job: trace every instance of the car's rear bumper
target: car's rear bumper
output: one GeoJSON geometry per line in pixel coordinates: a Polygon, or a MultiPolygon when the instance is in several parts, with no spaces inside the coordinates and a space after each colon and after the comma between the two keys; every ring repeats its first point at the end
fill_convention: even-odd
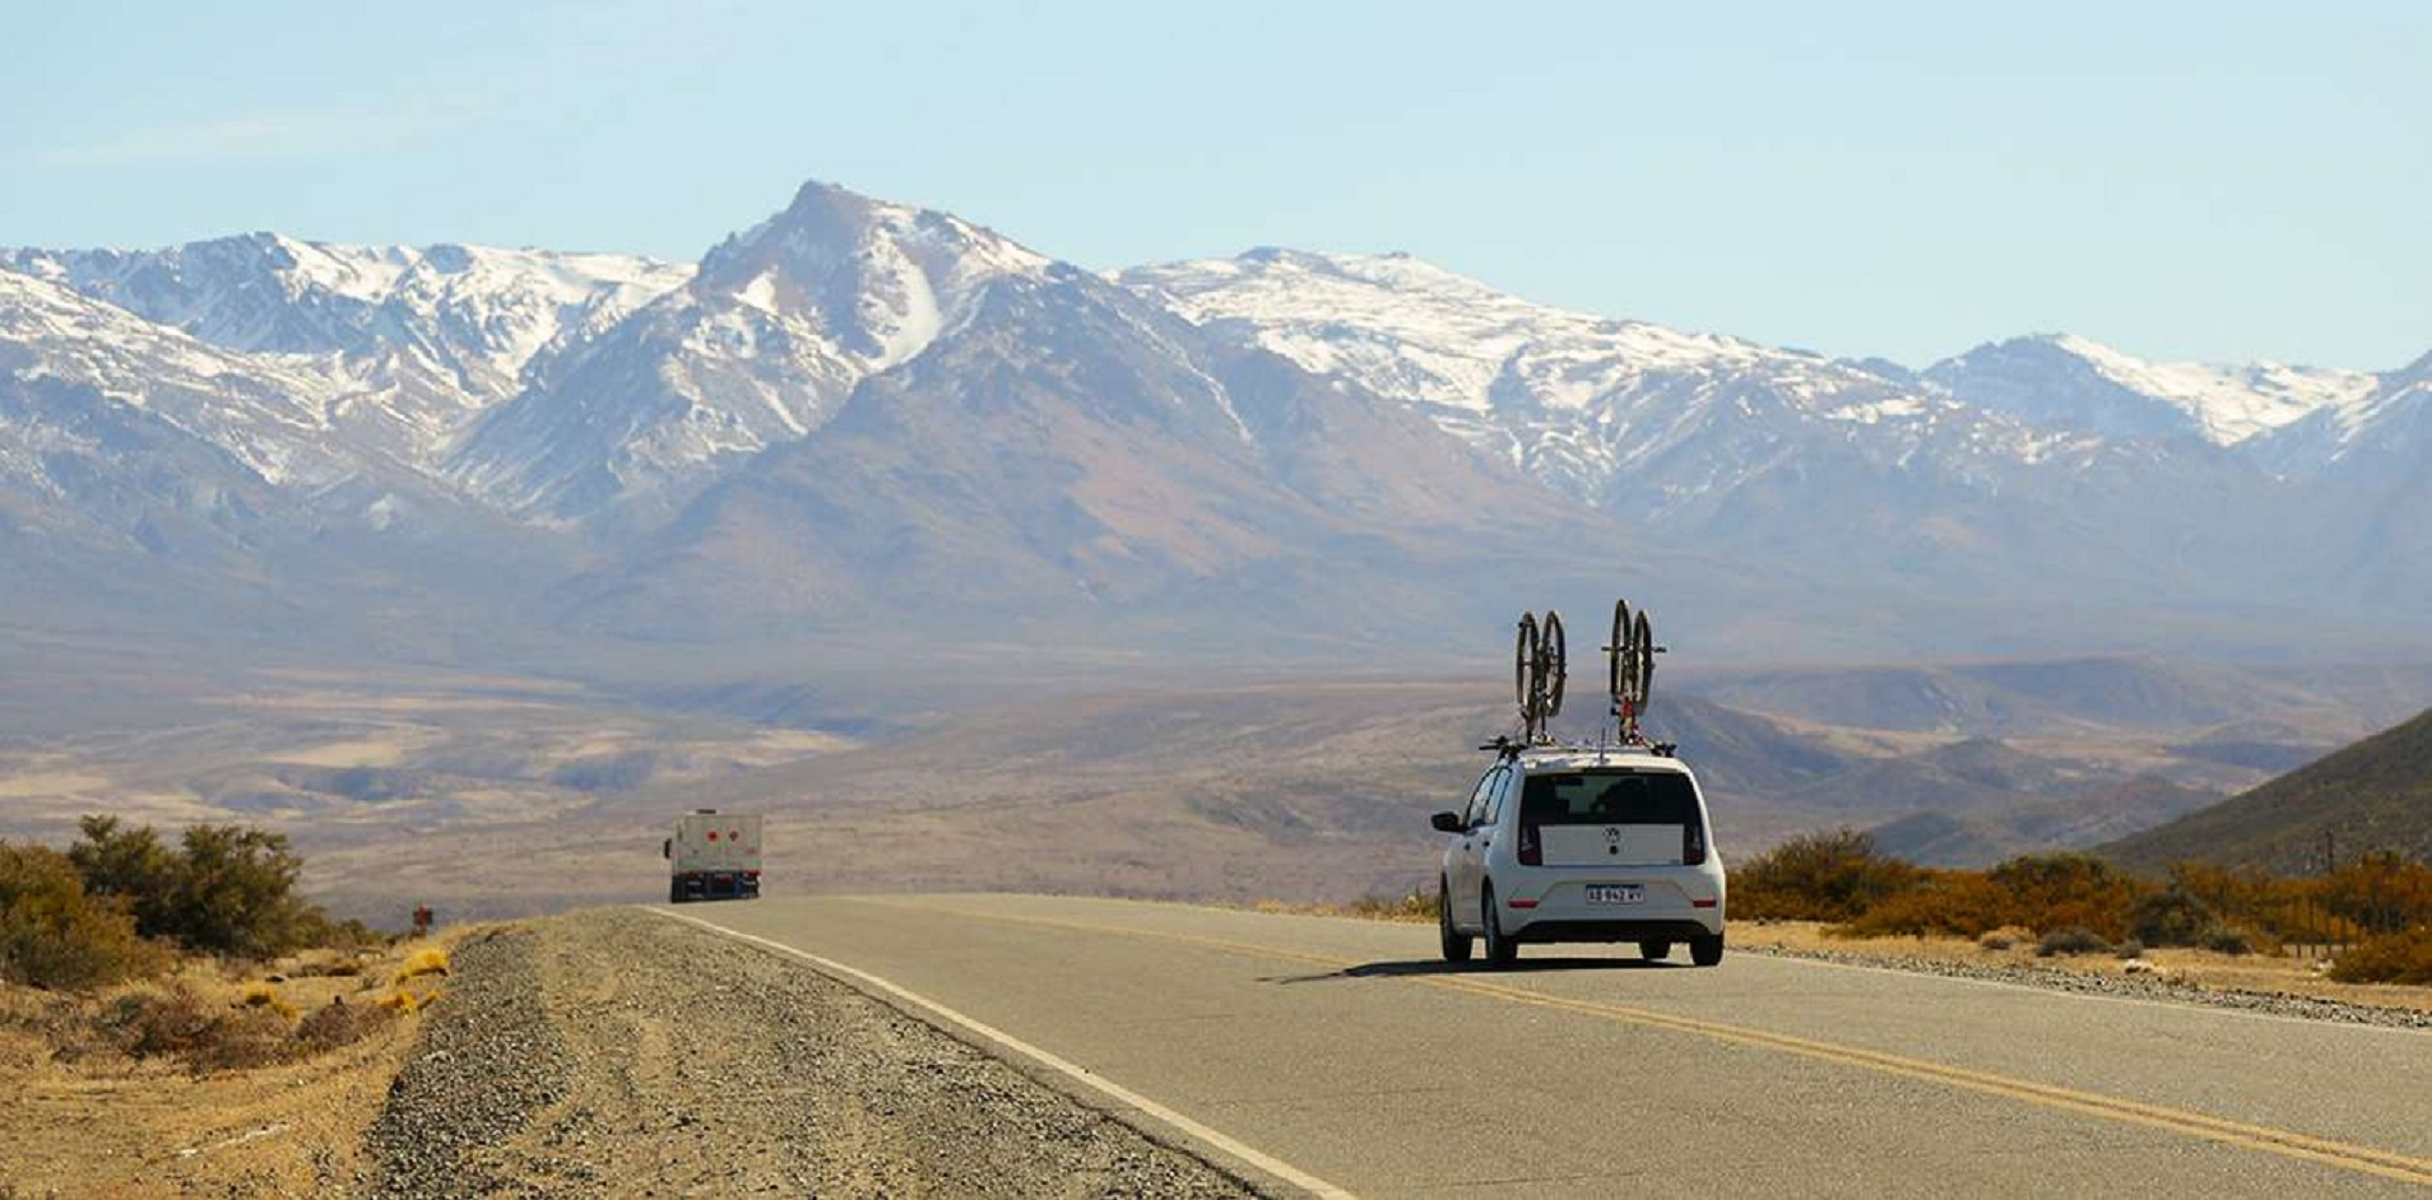
{"type": "Polygon", "coordinates": [[[1671,867],[1582,874],[1563,869],[1512,873],[1507,894],[1499,887],[1501,927],[1517,942],[1613,942],[1676,940],[1724,932],[1722,881],[1717,873],[1697,868],[1671,867]],[[1589,903],[1590,884],[1638,885],[1642,899],[1630,904],[1589,903]]]}
{"type": "Polygon", "coordinates": [[[1687,919],[1575,919],[1560,918],[1533,921],[1517,929],[1507,931],[1506,936],[1515,943],[1597,943],[1659,941],[1684,942],[1694,937],[1713,936],[1717,931],[1698,921],[1687,919]]]}

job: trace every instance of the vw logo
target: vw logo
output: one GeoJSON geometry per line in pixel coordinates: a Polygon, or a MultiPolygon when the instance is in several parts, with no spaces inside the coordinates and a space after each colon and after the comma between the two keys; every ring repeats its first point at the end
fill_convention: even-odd
{"type": "Polygon", "coordinates": [[[1618,827],[1609,826],[1604,828],[1604,837],[1609,844],[1618,845],[1622,839],[1622,830],[1618,827]]]}

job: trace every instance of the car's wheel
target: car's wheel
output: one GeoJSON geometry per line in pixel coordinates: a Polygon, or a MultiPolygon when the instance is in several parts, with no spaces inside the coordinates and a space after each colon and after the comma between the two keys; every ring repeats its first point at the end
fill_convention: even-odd
{"type": "Polygon", "coordinates": [[[669,904],[684,903],[685,897],[681,883],[671,881],[669,895],[669,904]]]}
{"type": "Polygon", "coordinates": [[[1474,938],[1457,932],[1454,926],[1451,911],[1452,904],[1447,882],[1439,880],[1439,920],[1442,957],[1448,962],[1461,963],[1469,961],[1472,957],[1474,938]]]}
{"type": "Polygon", "coordinates": [[[1690,940],[1691,957],[1694,964],[1699,967],[1712,967],[1718,965],[1724,956],[1725,943],[1724,934],[1693,936],[1690,940]]]}
{"type": "Polygon", "coordinates": [[[1491,966],[1499,968],[1511,965],[1517,958],[1517,946],[1501,931],[1491,884],[1482,886],[1482,914],[1486,959],[1491,966]]]}
{"type": "Polygon", "coordinates": [[[1638,942],[1641,957],[1648,961],[1659,961],[1668,957],[1672,949],[1672,943],[1664,940],[1653,940],[1638,942]]]}

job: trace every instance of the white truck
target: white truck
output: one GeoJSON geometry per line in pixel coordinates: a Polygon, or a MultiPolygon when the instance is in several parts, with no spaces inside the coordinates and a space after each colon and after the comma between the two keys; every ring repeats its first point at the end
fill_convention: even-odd
{"type": "Polygon", "coordinates": [[[669,903],[681,903],[704,900],[754,899],[759,896],[762,859],[762,817],[757,814],[721,814],[713,809],[701,809],[676,819],[672,836],[663,843],[662,852],[671,864],[669,903]]]}

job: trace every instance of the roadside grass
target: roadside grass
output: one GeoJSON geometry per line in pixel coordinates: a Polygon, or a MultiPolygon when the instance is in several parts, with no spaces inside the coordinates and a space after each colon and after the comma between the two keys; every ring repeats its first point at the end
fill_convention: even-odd
{"type": "Polygon", "coordinates": [[[433,946],[419,949],[408,955],[395,974],[392,983],[402,985],[415,979],[431,975],[447,975],[449,967],[448,957],[444,948],[433,946]]]}

